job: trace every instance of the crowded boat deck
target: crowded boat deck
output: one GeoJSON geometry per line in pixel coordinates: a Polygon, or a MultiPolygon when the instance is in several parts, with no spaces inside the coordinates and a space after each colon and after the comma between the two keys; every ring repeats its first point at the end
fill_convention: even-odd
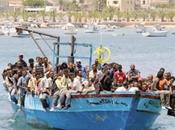
{"type": "Polygon", "coordinates": [[[26,93],[31,93],[40,97],[42,103],[45,110],[65,109],[69,109],[71,106],[71,96],[78,94],[110,94],[118,92],[138,92],[136,91],[145,92],[154,92],[160,94],[161,100],[164,106],[170,108],[174,108],[170,101],[174,88],[173,83],[175,79],[170,72],[166,72],[164,68],[160,68],[156,76],[152,75],[145,77],[142,76],[140,71],[136,69],[136,67],[133,63],[130,67],[130,71],[126,72],[122,69],[122,65],[117,63],[106,63],[102,65],[96,59],[92,66],[82,65],[81,60],[76,60],[76,63],[67,63],[65,62],[56,66],[54,69],[47,57],[36,57],[35,59],[31,58],[28,60],[28,64],[24,59],[24,55],[20,54],[16,63],[9,63],[4,71],[2,75],[4,80],[4,85],[6,89],[10,94],[11,100],[20,105],[24,107],[24,101],[26,93]],[[52,96],[54,100],[51,105],[47,103],[47,98],[52,96]]]}

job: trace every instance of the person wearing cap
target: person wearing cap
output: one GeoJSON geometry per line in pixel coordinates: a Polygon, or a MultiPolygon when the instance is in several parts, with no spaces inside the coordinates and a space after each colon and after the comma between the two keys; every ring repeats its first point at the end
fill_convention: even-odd
{"type": "Polygon", "coordinates": [[[81,60],[79,59],[77,60],[76,61],[76,70],[82,70],[81,60]]]}
{"type": "Polygon", "coordinates": [[[23,60],[23,55],[21,53],[18,58],[19,58],[17,62],[16,61],[15,65],[19,65],[23,67],[27,67],[27,63],[23,60]]]}

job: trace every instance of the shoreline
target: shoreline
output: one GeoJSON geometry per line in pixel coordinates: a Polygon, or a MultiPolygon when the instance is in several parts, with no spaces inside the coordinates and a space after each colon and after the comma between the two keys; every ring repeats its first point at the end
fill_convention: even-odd
{"type": "Polygon", "coordinates": [[[136,27],[134,26],[138,24],[142,24],[146,27],[150,27],[155,25],[159,25],[163,26],[167,28],[175,28],[175,21],[173,22],[164,22],[156,21],[152,22],[148,21],[137,21],[139,22],[132,21],[128,22],[124,21],[119,22],[115,21],[111,21],[95,22],[65,22],[67,21],[63,22],[50,22],[52,21],[46,22],[18,22],[20,21],[16,22],[12,21],[13,22],[9,21],[1,21],[0,24],[0,26],[6,24],[11,23],[9,24],[14,24],[14,26],[20,26],[25,25],[32,26],[30,25],[35,25],[39,26],[35,28],[59,28],[66,25],[66,24],[71,23],[78,27],[80,27],[80,28],[84,26],[85,25],[102,25],[124,27],[136,27]]]}

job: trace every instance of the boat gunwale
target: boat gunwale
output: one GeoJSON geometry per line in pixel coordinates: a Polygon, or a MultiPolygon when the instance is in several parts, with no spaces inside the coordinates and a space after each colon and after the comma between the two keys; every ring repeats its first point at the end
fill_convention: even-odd
{"type": "Polygon", "coordinates": [[[84,95],[82,94],[76,95],[72,95],[72,98],[76,99],[83,98],[108,98],[112,97],[110,98],[119,97],[133,97],[131,98],[136,97],[144,98],[155,99],[160,99],[160,96],[158,95],[150,95],[150,93],[142,93],[139,95],[134,94],[130,94],[126,93],[118,94],[114,93],[116,94],[88,94],[84,95]]]}

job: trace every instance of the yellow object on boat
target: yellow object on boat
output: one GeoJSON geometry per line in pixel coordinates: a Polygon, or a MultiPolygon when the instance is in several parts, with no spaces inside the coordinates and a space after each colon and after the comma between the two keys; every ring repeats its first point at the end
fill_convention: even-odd
{"type": "Polygon", "coordinates": [[[97,59],[100,64],[102,64],[110,61],[111,57],[111,53],[110,49],[106,47],[101,46],[97,48],[96,47],[95,54],[97,54],[97,59]]]}

